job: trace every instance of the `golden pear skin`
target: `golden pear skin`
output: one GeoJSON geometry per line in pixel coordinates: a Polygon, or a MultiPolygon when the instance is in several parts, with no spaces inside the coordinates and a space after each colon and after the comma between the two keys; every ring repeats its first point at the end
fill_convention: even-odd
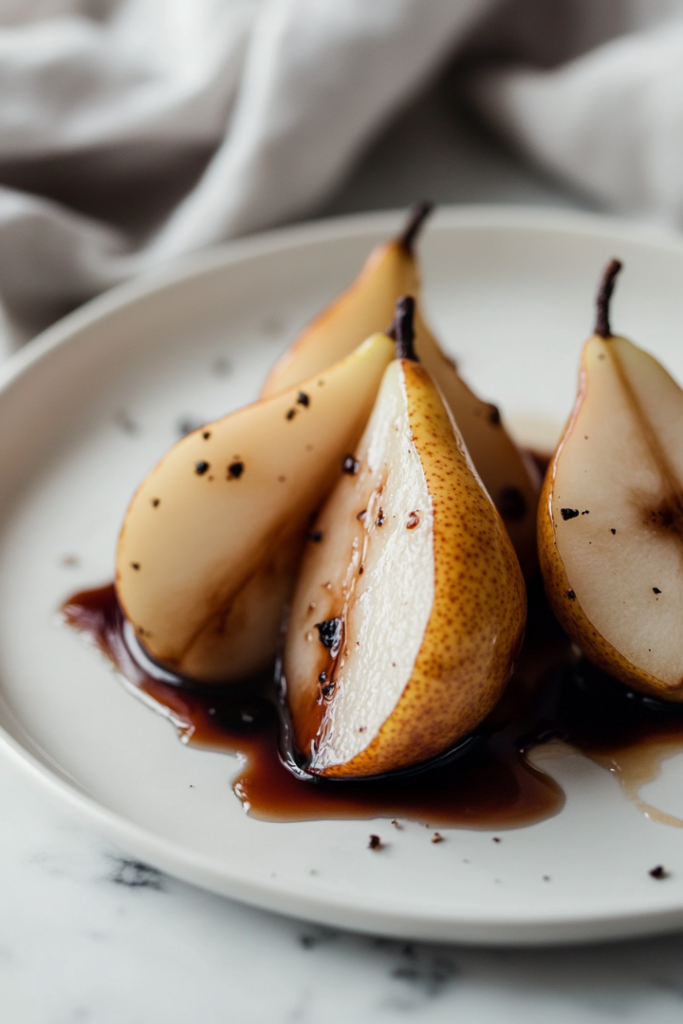
{"type": "Polygon", "coordinates": [[[599,294],[597,330],[584,346],[576,404],[546,475],[540,503],[538,534],[540,561],[548,599],[563,628],[590,660],[628,686],[659,699],[683,702],[683,638],[680,626],[683,605],[683,391],[655,359],[623,337],[612,335],[609,323],[609,300],[621,264],[612,260],[605,273],[599,294]]]}
{"type": "Polygon", "coordinates": [[[527,599],[518,560],[498,514],[481,485],[453,421],[427,371],[412,358],[399,358],[387,368],[373,413],[351,465],[325,503],[310,535],[292,603],[283,666],[295,744],[310,773],[334,778],[367,777],[421,764],[441,753],[469,734],[496,704],[510,676],[523,638],[527,599]]]}
{"type": "Polygon", "coordinates": [[[116,589],[121,606],[144,648],[154,659],[185,678],[211,683],[242,679],[267,667],[276,653],[284,607],[291,593],[309,521],[337,479],[345,454],[356,445],[370,414],[383,372],[394,356],[394,341],[378,333],[341,361],[301,385],[237,411],[184,437],[143,481],[128,509],[119,539],[116,564],[116,589]]]}
{"type": "Polygon", "coordinates": [[[431,208],[430,204],[420,204],[413,210],[404,233],[373,250],[355,282],[314,319],[273,367],[261,394],[270,395],[320,371],[349,352],[360,340],[391,322],[396,302],[403,295],[418,296],[415,323],[415,346],[419,360],[435,381],[452,413],[477,471],[504,521],[526,574],[530,576],[537,567],[536,546],[536,512],[541,478],[534,464],[512,441],[495,406],[478,398],[459,375],[453,361],[445,355],[421,315],[419,299],[421,292],[419,269],[414,250],[415,239],[431,208]]]}

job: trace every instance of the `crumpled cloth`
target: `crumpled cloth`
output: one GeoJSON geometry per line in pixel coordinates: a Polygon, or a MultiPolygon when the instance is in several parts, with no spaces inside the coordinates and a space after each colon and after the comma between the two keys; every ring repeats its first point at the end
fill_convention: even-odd
{"type": "Polygon", "coordinates": [[[373,135],[450,59],[474,45],[478,60],[462,84],[479,111],[526,154],[569,182],[619,208],[658,215],[680,225],[683,221],[683,0],[473,0],[0,0],[0,303],[11,316],[43,323],[105,288],[181,254],[310,213],[334,190],[373,135]],[[519,61],[515,66],[486,63],[502,53],[519,61]]]}
{"type": "Polygon", "coordinates": [[[518,67],[482,75],[472,88],[479,111],[526,155],[579,190],[613,208],[633,214],[648,216],[677,228],[683,227],[683,2],[676,0],[640,0],[640,4],[632,4],[630,31],[558,67],[543,71],[518,67]]]}

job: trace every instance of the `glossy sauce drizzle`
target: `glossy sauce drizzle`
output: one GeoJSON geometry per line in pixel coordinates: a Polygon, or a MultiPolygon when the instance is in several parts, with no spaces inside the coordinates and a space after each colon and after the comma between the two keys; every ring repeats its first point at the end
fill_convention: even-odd
{"type": "Polygon", "coordinates": [[[62,608],[68,624],[89,636],[140,696],[173,722],[183,742],[241,756],[244,763],[232,787],[248,813],[263,819],[285,821],[338,818],[409,818],[432,826],[501,829],[530,825],[560,812],[565,793],[551,777],[528,760],[533,749],[554,739],[566,742],[617,775],[624,789],[646,814],[666,823],[683,826],[683,822],[655,810],[638,799],[640,786],[658,776],[662,760],[683,748],[683,708],[638,696],[579,658],[552,616],[539,585],[531,589],[526,642],[512,680],[500,704],[479,730],[479,742],[452,764],[429,769],[411,777],[350,782],[308,780],[297,777],[284,765],[279,753],[280,722],[274,685],[266,680],[245,686],[197,688],[178,685],[134,655],[113,585],[73,595],[62,608]]]}

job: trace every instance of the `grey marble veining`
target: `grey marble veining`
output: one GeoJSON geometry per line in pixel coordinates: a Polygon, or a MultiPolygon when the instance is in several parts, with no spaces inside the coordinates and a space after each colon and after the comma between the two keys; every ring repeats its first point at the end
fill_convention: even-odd
{"type": "Polygon", "coordinates": [[[244,1022],[256,1024],[418,1020],[428,1022],[472,1020],[485,1024],[581,1021],[591,1024],[620,1020],[665,1024],[679,1022],[683,1013],[683,935],[600,947],[513,951],[471,949],[389,940],[335,931],[257,911],[188,886],[139,863],[69,817],[5,764],[0,767],[0,804],[3,816],[0,881],[0,1019],[9,1024],[166,1024],[244,1022]]]}

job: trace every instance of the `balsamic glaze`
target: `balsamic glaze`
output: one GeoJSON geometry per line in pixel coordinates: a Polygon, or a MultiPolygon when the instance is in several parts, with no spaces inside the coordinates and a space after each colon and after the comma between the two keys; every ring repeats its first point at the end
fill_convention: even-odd
{"type": "MultiPolygon", "coordinates": [[[[556,738],[579,749],[604,767],[632,766],[640,784],[656,776],[661,760],[683,746],[683,707],[658,702],[634,693],[580,658],[552,616],[539,584],[530,589],[527,637],[512,680],[501,702],[478,731],[479,740],[453,762],[434,765],[415,775],[358,782],[326,781],[298,777],[287,768],[279,752],[280,724],[277,693],[271,680],[250,681],[249,685],[186,687],[137,657],[112,585],[74,595],[62,609],[67,623],[88,635],[138,693],[174,722],[183,742],[240,755],[244,763],[232,787],[247,812],[262,819],[286,821],[337,818],[408,818],[430,825],[493,829],[519,827],[541,821],[561,811],[565,795],[557,783],[528,759],[531,750],[556,738]],[[642,750],[649,768],[644,773],[636,755],[642,750]],[[652,745],[663,753],[652,762],[652,745]]],[[[627,792],[629,779],[620,779],[627,792]]]]}

